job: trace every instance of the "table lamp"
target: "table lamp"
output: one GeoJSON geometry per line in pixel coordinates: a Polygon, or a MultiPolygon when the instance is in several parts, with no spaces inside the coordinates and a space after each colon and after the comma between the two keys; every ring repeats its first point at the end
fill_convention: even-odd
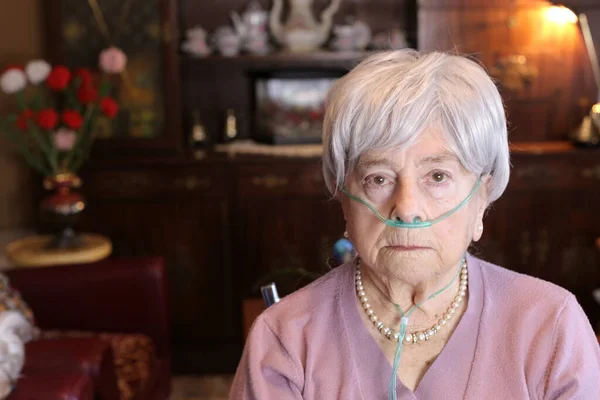
{"type": "Polygon", "coordinates": [[[563,12],[571,22],[578,22],[581,30],[592,69],[598,93],[595,104],[592,107],[588,115],[586,115],[580,125],[571,133],[571,138],[577,146],[588,147],[596,147],[600,146],[600,66],[594,42],[594,37],[589,24],[588,17],[584,11],[586,7],[582,5],[572,5],[563,3],[557,7],[557,12],[563,12]]]}

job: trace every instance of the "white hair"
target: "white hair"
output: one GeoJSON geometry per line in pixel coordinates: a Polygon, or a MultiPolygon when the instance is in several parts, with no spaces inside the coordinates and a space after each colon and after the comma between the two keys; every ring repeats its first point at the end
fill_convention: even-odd
{"type": "Polygon", "coordinates": [[[508,184],[510,169],[509,153],[505,113],[501,97],[493,81],[479,64],[464,57],[439,52],[423,53],[411,49],[378,53],[367,58],[345,76],[337,81],[328,94],[323,131],[323,173],[328,190],[335,196],[343,185],[346,177],[364,152],[374,149],[385,149],[411,146],[425,129],[438,129],[446,139],[450,150],[456,154],[465,169],[478,175],[492,175],[488,187],[488,204],[498,199],[508,184]]]}

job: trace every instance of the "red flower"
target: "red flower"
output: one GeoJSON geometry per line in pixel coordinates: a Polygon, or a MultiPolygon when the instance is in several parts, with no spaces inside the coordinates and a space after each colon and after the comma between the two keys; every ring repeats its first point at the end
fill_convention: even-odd
{"type": "Polygon", "coordinates": [[[313,110],[309,112],[309,118],[314,121],[318,121],[322,119],[322,113],[321,113],[318,111],[313,110]]]}
{"type": "Polygon", "coordinates": [[[83,122],[83,118],[79,112],[75,110],[65,110],[62,114],[62,120],[65,126],[74,130],[78,130],[82,126],[83,122]]]}
{"type": "Polygon", "coordinates": [[[50,88],[55,91],[61,91],[65,89],[69,83],[71,77],[71,73],[67,67],[61,66],[56,66],[50,73],[47,79],[47,83],[50,88]]]}
{"type": "Polygon", "coordinates": [[[74,78],[79,77],[81,80],[81,84],[83,85],[87,85],[92,83],[92,75],[88,69],[84,68],[80,68],[74,72],[74,78]]]}
{"type": "Polygon", "coordinates": [[[57,112],[53,109],[44,109],[39,112],[37,116],[37,123],[41,128],[46,130],[50,130],[55,128],[58,122],[58,116],[57,112]]]}
{"type": "Polygon", "coordinates": [[[80,87],[77,92],[77,97],[79,101],[83,104],[88,104],[96,101],[98,97],[98,92],[91,83],[82,83],[80,87]]]}
{"type": "Polygon", "coordinates": [[[102,99],[100,105],[103,112],[108,118],[114,118],[118,112],[119,108],[118,104],[112,98],[108,97],[102,99]]]}
{"type": "Polygon", "coordinates": [[[34,114],[32,110],[28,109],[21,113],[17,119],[16,123],[17,127],[20,131],[27,131],[28,127],[28,121],[32,120],[34,118],[34,114]]]}

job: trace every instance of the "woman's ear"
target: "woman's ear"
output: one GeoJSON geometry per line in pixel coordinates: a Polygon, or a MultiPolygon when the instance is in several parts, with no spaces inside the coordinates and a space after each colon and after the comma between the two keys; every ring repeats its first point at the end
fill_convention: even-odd
{"type": "Polygon", "coordinates": [[[478,202],[477,215],[475,220],[475,224],[473,236],[473,241],[476,242],[482,237],[483,231],[483,220],[488,204],[488,195],[492,177],[490,175],[486,175],[481,178],[481,182],[479,191],[478,196],[478,202]]]}
{"type": "Polygon", "coordinates": [[[480,200],[478,210],[478,216],[481,222],[482,221],[486,208],[487,210],[490,187],[492,180],[492,176],[488,174],[480,177],[481,183],[480,182],[479,196],[480,200]]]}

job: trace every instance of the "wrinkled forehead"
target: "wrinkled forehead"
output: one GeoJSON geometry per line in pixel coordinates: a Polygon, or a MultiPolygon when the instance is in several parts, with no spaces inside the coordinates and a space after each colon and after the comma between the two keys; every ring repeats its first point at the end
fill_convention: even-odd
{"type": "Polygon", "coordinates": [[[416,168],[440,165],[453,165],[465,169],[460,162],[459,158],[441,134],[434,131],[424,132],[414,144],[382,149],[374,149],[368,150],[362,153],[357,161],[356,166],[357,169],[363,169],[378,165],[386,166],[395,170],[399,170],[408,167],[416,167],[416,168]]]}

